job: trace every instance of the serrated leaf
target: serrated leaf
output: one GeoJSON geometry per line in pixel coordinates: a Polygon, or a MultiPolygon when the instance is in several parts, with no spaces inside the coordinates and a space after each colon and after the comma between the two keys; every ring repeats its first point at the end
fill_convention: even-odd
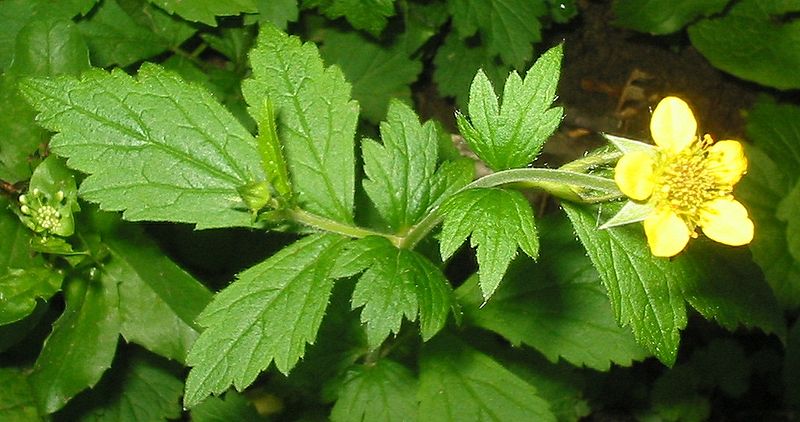
{"type": "Polygon", "coordinates": [[[515,191],[495,188],[468,189],[448,199],[440,208],[440,212],[443,217],[443,226],[440,238],[440,250],[443,260],[448,260],[470,235],[470,245],[477,248],[477,256],[479,268],[480,284],[484,299],[489,300],[499,284],[511,260],[516,256],[518,247],[534,260],[538,256],[539,242],[530,205],[523,195],[515,191]]]}
{"type": "Polygon", "coordinates": [[[392,101],[386,121],[380,125],[382,144],[367,138],[363,143],[364,171],[368,179],[363,182],[364,189],[391,230],[395,232],[404,232],[441,203],[445,191],[453,191],[466,185],[470,180],[471,174],[465,174],[460,180],[456,177],[456,185],[449,185],[447,179],[449,166],[441,166],[437,169],[439,133],[434,123],[430,121],[424,125],[420,124],[417,116],[410,107],[398,101],[392,101]]]}
{"type": "Polygon", "coordinates": [[[344,16],[354,28],[368,31],[373,35],[378,35],[387,24],[387,18],[395,14],[394,0],[314,0],[307,3],[306,8],[311,4],[319,6],[321,12],[331,19],[336,19],[344,16]]]}
{"type": "Polygon", "coordinates": [[[418,397],[420,403],[419,414],[432,421],[465,421],[470,420],[493,421],[521,421],[525,420],[546,421],[556,421],[555,415],[550,411],[548,403],[541,399],[534,387],[512,373],[488,356],[470,347],[451,336],[442,336],[424,346],[420,360],[420,389],[418,397]]]}
{"type": "Polygon", "coordinates": [[[395,248],[386,238],[371,236],[350,244],[338,258],[336,276],[350,275],[366,270],[357,283],[352,298],[352,308],[363,307],[360,320],[365,324],[369,346],[373,349],[378,347],[390,333],[398,334],[404,317],[411,321],[415,321],[419,313],[420,327],[423,340],[428,340],[442,328],[453,305],[452,289],[441,271],[426,258],[414,251],[395,248]],[[349,274],[344,273],[345,268],[350,269],[349,274]]]}
{"type": "Polygon", "coordinates": [[[705,19],[688,28],[688,33],[693,46],[716,67],[741,78],[779,89],[787,89],[800,88],[800,76],[792,70],[800,67],[800,53],[794,48],[800,41],[800,23],[791,19],[800,9],[800,1],[796,0],[765,2],[758,0],[743,0],[733,5],[725,16],[711,19],[705,19]],[[782,15],[786,16],[787,22],[781,23],[782,15]]]}
{"type": "Polygon", "coordinates": [[[212,26],[216,26],[216,16],[227,16],[238,15],[244,13],[254,13],[258,11],[254,0],[228,0],[224,1],[212,0],[148,0],[153,4],[157,5],[172,14],[176,14],[189,21],[200,22],[212,26]]]}
{"type": "Polygon", "coordinates": [[[0,368],[0,419],[7,421],[23,422],[32,421],[38,421],[42,420],[43,415],[40,415],[33,397],[28,374],[21,370],[11,367],[0,368]]]}
{"type": "Polygon", "coordinates": [[[710,16],[719,12],[731,1],[728,0],[615,0],[612,7],[615,15],[614,24],[646,33],[663,35],[675,32],[703,16],[710,16]]]}
{"type": "Polygon", "coordinates": [[[476,32],[480,32],[481,37],[491,53],[500,56],[504,62],[516,68],[521,68],[524,63],[532,58],[532,45],[541,40],[541,25],[538,19],[548,13],[544,0],[448,0],[448,6],[453,18],[453,24],[460,37],[464,39],[473,36],[476,32]]]}
{"type": "Polygon", "coordinates": [[[51,75],[66,74],[76,75],[90,67],[88,50],[81,34],[73,23],[65,19],[58,19],[54,20],[33,20],[23,27],[17,34],[14,59],[8,72],[18,75],[45,76],[51,75]]]}
{"type": "Polygon", "coordinates": [[[120,286],[120,332],[127,341],[136,343],[157,354],[182,363],[200,330],[193,321],[211,299],[211,293],[200,283],[170,260],[156,246],[133,227],[123,226],[111,232],[104,232],[103,242],[111,257],[103,266],[103,276],[108,277],[120,286]]]}
{"type": "Polygon", "coordinates": [[[239,391],[250,384],[260,372],[266,369],[273,361],[281,372],[288,373],[304,353],[306,343],[314,341],[327,305],[333,282],[330,273],[335,260],[335,255],[345,240],[336,235],[314,235],[303,239],[285,248],[271,257],[240,274],[235,282],[219,293],[197,319],[198,324],[206,328],[194,344],[187,358],[187,364],[193,367],[186,382],[185,407],[191,407],[210,394],[219,394],[233,384],[239,391]]]}
{"type": "Polygon", "coordinates": [[[0,276],[0,325],[7,324],[18,321],[33,312],[39,298],[46,301],[60,289],[64,275],[48,268],[30,268],[28,269],[10,269],[4,275],[0,276]]]}
{"type": "Polygon", "coordinates": [[[582,248],[574,239],[568,222],[550,223],[541,228],[544,247],[542,259],[536,265],[527,260],[519,260],[512,264],[501,286],[485,306],[474,276],[457,290],[467,322],[501,334],[515,345],[524,343],[537,349],[553,363],[561,357],[574,365],[607,371],[612,363],[626,366],[645,357],[644,351],[637,345],[630,331],[619,327],[616,322],[598,274],[582,248]]]}
{"type": "Polygon", "coordinates": [[[72,278],[64,290],[66,309],[54,325],[34,365],[30,380],[39,409],[47,413],[51,413],[63,407],[73,396],[98,382],[106,369],[110,367],[116,348],[120,324],[118,311],[119,299],[117,284],[103,279],[99,282],[72,278]]]}
{"type": "Polygon", "coordinates": [[[194,34],[195,30],[185,22],[175,19],[159,9],[139,0],[106,0],[90,18],[79,23],[79,27],[86,38],[90,48],[92,61],[96,66],[105,67],[116,65],[124,67],[159,54],[171,48],[176,48],[183,42],[194,34]]]}
{"type": "Polygon", "coordinates": [[[87,200],[100,203],[103,210],[124,210],[124,218],[134,221],[149,220],[195,223],[198,229],[217,227],[251,226],[251,219],[237,191],[238,187],[262,178],[254,138],[208,92],[155,65],[144,64],[136,80],[118,69],[110,73],[98,70],[85,72],[81,78],[29,79],[22,84],[23,93],[40,113],[37,120],[47,129],[58,132],[50,142],[51,151],[69,158],[68,166],[91,174],[81,183],[80,193],[87,200]]]}
{"type": "Polygon", "coordinates": [[[492,85],[487,76],[480,70],[475,78],[470,89],[469,113],[470,121],[464,116],[458,113],[457,118],[459,130],[474,152],[495,171],[526,166],[534,160],[547,139],[560,124],[563,113],[562,107],[552,107],[559,78],[562,53],[562,48],[560,44],[544,53],[528,71],[523,79],[515,72],[510,73],[504,86],[502,106],[500,105],[492,85]]]}
{"type": "Polygon", "coordinates": [[[384,358],[373,365],[360,365],[350,370],[338,392],[338,398],[331,412],[330,419],[334,422],[386,421],[413,422],[417,420],[417,382],[410,370],[400,364],[384,358]]]}
{"type": "Polygon", "coordinates": [[[269,98],[275,106],[278,119],[278,133],[284,147],[298,203],[304,209],[341,222],[352,222],[354,185],[354,136],[358,113],[358,105],[350,99],[350,87],[337,67],[325,68],[315,46],[311,43],[301,44],[297,37],[291,37],[269,25],[264,25],[250,56],[254,76],[242,83],[244,97],[252,108],[251,115],[258,117],[265,98],[269,98]]]}
{"type": "Polygon", "coordinates": [[[414,51],[408,51],[405,37],[401,37],[389,47],[372,41],[356,33],[346,33],[331,31],[326,32],[320,52],[327,63],[334,64],[341,68],[347,79],[352,85],[352,97],[360,103],[362,116],[376,124],[385,118],[391,99],[399,98],[407,102],[411,102],[411,93],[410,84],[416,81],[422,69],[421,59],[411,57],[414,51]]]}
{"type": "Polygon", "coordinates": [[[570,219],[593,264],[600,274],[610,300],[615,317],[620,325],[630,327],[636,340],[665,364],[672,365],[676,359],[681,330],[687,325],[686,310],[679,280],[688,275],[682,260],[671,261],[652,257],[641,232],[632,226],[622,227],[605,230],[597,230],[598,221],[596,213],[588,209],[561,203],[570,219]]]}
{"type": "Polygon", "coordinates": [[[197,422],[228,422],[232,421],[247,422],[255,422],[265,420],[258,413],[253,405],[244,395],[240,394],[233,390],[228,390],[223,397],[209,397],[205,400],[191,409],[191,420],[197,422]]]}

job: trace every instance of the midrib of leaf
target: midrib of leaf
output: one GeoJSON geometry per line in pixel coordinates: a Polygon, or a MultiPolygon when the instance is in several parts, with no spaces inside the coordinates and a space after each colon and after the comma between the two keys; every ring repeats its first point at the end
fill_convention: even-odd
{"type": "MultiPolygon", "coordinates": [[[[333,186],[327,174],[323,170],[323,161],[318,152],[311,137],[311,129],[297,95],[301,86],[307,79],[307,77],[303,78],[295,89],[288,77],[287,72],[276,69],[279,72],[287,90],[290,94],[294,110],[301,124],[304,133],[301,134],[318,167],[311,169],[321,176],[324,181],[329,198],[333,199],[336,209],[338,215],[349,218],[350,213],[340,201],[340,198],[333,186]]],[[[327,104],[326,111],[329,114],[326,123],[328,127],[327,133],[329,138],[325,140],[323,153],[326,154],[331,142],[330,137],[334,131],[331,125],[333,120],[330,115],[331,105],[325,97],[321,98],[327,104]]],[[[282,54],[275,54],[276,57],[283,69],[289,69],[282,54]]],[[[326,69],[322,69],[323,75],[326,69]]]]}

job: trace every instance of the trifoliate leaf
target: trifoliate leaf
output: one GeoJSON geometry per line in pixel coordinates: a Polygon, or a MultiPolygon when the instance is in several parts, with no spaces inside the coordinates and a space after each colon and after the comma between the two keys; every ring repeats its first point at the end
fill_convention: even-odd
{"type": "Polygon", "coordinates": [[[338,391],[338,398],[331,412],[331,421],[336,422],[384,421],[389,422],[413,422],[417,420],[417,382],[412,372],[404,366],[384,358],[372,365],[358,365],[350,370],[338,391]]]}
{"type": "Polygon", "coordinates": [[[176,48],[195,33],[195,29],[185,22],[168,15],[162,10],[149,4],[132,0],[106,0],[89,19],[80,22],[79,26],[89,45],[93,64],[102,67],[116,65],[124,67],[159,54],[171,48],[176,48]]]}
{"type": "Polygon", "coordinates": [[[330,272],[340,247],[345,240],[336,235],[315,235],[296,242],[259,264],[241,273],[235,282],[219,293],[197,319],[198,323],[206,329],[195,342],[187,358],[187,364],[193,367],[186,382],[185,406],[191,407],[209,395],[223,392],[231,385],[242,391],[273,361],[281,372],[288,373],[304,353],[306,343],[313,342],[325,311],[333,284],[330,272]]]}
{"type": "Polygon", "coordinates": [[[524,343],[537,349],[553,363],[560,357],[577,366],[585,366],[599,370],[609,370],[611,363],[630,365],[632,361],[644,358],[645,354],[635,341],[630,331],[619,327],[616,322],[598,274],[582,248],[574,239],[572,230],[566,222],[548,223],[542,229],[543,257],[537,264],[521,259],[512,264],[501,286],[489,302],[482,306],[484,300],[478,288],[476,277],[471,277],[457,292],[468,323],[497,332],[516,345],[524,343]]]}
{"type": "Polygon", "coordinates": [[[443,217],[443,226],[440,238],[440,250],[443,260],[447,260],[471,235],[470,245],[477,248],[477,254],[481,289],[485,301],[490,298],[498,286],[510,262],[517,255],[517,247],[521,248],[527,255],[534,259],[538,256],[539,242],[531,208],[525,197],[519,192],[497,188],[468,189],[450,198],[441,206],[440,211],[443,217]]]}
{"type": "Polygon", "coordinates": [[[331,31],[326,33],[320,53],[327,63],[334,64],[341,68],[347,79],[352,85],[352,96],[361,106],[363,116],[376,124],[384,119],[391,99],[400,98],[407,102],[411,100],[410,84],[416,81],[419,74],[422,70],[422,63],[419,58],[411,59],[413,52],[406,49],[406,40],[403,36],[389,47],[371,41],[356,33],[346,33],[331,31]]]}
{"type": "Polygon", "coordinates": [[[40,409],[47,413],[51,413],[61,408],[76,394],[98,382],[103,373],[110,366],[115,353],[120,325],[118,308],[119,304],[119,296],[117,283],[102,277],[99,282],[72,278],[64,289],[66,308],[64,312],[54,325],[34,365],[30,380],[33,387],[35,399],[40,409]]]}
{"type": "Polygon", "coordinates": [[[60,289],[63,278],[62,274],[48,268],[40,268],[18,269],[11,268],[4,275],[0,276],[0,316],[0,325],[8,324],[19,320],[29,315],[36,306],[38,298],[46,301],[60,289]]]}
{"type": "Polygon", "coordinates": [[[544,53],[529,70],[523,80],[515,71],[509,75],[504,88],[502,105],[500,105],[494,89],[488,77],[480,70],[476,76],[470,89],[469,120],[461,114],[457,115],[459,130],[474,152],[495,171],[526,166],[534,160],[547,139],[560,124],[563,113],[562,107],[550,108],[554,100],[561,66],[562,49],[560,45],[544,53]]]}
{"type": "Polygon", "coordinates": [[[81,78],[29,79],[22,84],[23,93],[40,113],[37,120],[47,129],[58,132],[49,144],[53,152],[69,158],[68,166],[91,174],[81,183],[80,193],[87,200],[100,203],[103,210],[125,210],[124,217],[131,221],[148,220],[195,223],[198,228],[249,226],[252,220],[237,191],[238,186],[263,179],[254,138],[208,92],[155,65],[145,64],[135,79],[118,69],[110,73],[98,70],[84,73],[81,78]]]}
{"type": "Polygon", "coordinates": [[[519,69],[532,57],[532,45],[541,40],[541,25],[538,19],[547,13],[547,8],[544,0],[448,0],[448,6],[453,17],[453,24],[461,39],[471,37],[478,31],[482,39],[487,46],[492,55],[500,55],[505,63],[519,69]]]}
{"type": "Polygon", "coordinates": [[[197,422],[227,422],[231,421],[248,422],[256,422],[265,420],[258,413],[253,405],[244,395],[240,394],[233,390],[229,390],[222,397],[209,397],[202,402],[191,409],[191,420],[197,422]]]}
{"type": "Polygon", "coordinates": [[[372,236],[365,238],[351,244],[338,258],[336,276],[347,276],[366,270],[357,283],[352,298],[352,308],[363,307],[360,320],[365,324],[369,345],[373,349],[379,346],[389,334],[399,332],[403,318],[414,321],[419,313],[420,329],[423,340],[428,340],[442,328],[453,305],[452,289],[441,271],[426,258],[414,251],[396,248],[385,238],[372,236]],[[344,268],[350,270],[346,274],[344,268]]]}
{"type": "Polygon", "coordinates": [[[692,45],[716,67],[741,78],[779,89],[792,89],[800,88],[800,75],[792,70],[800,67],[800,53],[794,48],[800,41],[800,25],[791,19],[800,9],[800,1],[795,0],[768,2],[757,0],[743,0],[734,4],[726,16],[703,20],[688,28],[688,32],[692,45]]]}
{"type": "Polygon", "coordinates": [[[469,420],[496,421],[552,421],[556,420],[547,403],[538,394],[536,388],[515,375],[490,357],[469,346],[452,336],[441,336],[424,346],[420,363],[420,390],[418,396],[420,403],[419,412],[426,420],[437,421],[464,421],[469,420]]]}
{"type": "Polygon", "coordinates": [[[16,368],[10,367],[4,367],[0,369],[0,419],[8,421],[17,421],[21,422],[34,421],[39,421],[43,419],[43,415],[40,414],[32,394],[32,389],[29,382],[29,375],[25,372],[16,368]]]}
{"type": "Polygon", "coordinates": [[[350,100],[350,87],[337,67],[325,68],[315,46],[311,43],[301,44],[297,37],[291,37],[269,25],[264,25],[250,56],[254,76],[242,83],[242,90],[254,117],[262,115],[259,109],[263,107],[265,98],[269,98],[275,107],[278,118],[278,134],[283,145],[298,203],[304,209],[341,222],[352,222],[354,185],[354,136],[358,113],[358,104],[350,100]]]}
{"type": "Polygon", "coordinates": [[[401,232],[412,226],[439,204],[444,199],[442,193],[451,192],[464,186],[471,180],[471,174],[463,173],[456,185],[448,185],[447,172],[452,166],[440,166],[437,172],[438,139],[439,135],[436,125],[430,121],[423,125],[410,107],[398,101],[392,101],[386,121],[380,125],[382,144],[366,138],[362,146],[364,158],[364,170],[368,179],[363,182],[364,189],[391,230],[401,232]]]}
{"type": "Polygon", "coordinates": [[[148,0],[152,3],[162,8],[171,14],[176,14],[185,19],[190,21],[199,22],[212,26],[216,26],[216,16],[225,16],[238,15],[244,13],[254,13],[258,11],[254,0],[228,0],[224,1],[212,0],[148,0]]]}
{"type": "Polygon", "coordinates": [[[598,214],[593,210],[563,203],[562,205],[570,219],[593,264],[600,274],[610,300],[615,317],[620,325],[630,327],[637,341],[664,363],[670,366],[675,362],[681,330],[687,325],[686,310],[679,280],[688,274],[683,262],[672,261],[652,257],[643,235],[634,225],[598,231],[598,214]]]}
{"type": "Polygon", "coordinates": [[[336,19],[344,16],[354,28],[368,31],[373,35],[378,35],[386,25],[388,17],[393,16],[395,12],[394,0],[370,0],[366,1],[358,0],[312,0],[306,2],[306,7],[311,6],[318,6],[323,14],[332,19],[336,19]]]}
{"type": "Polygon", "coordinates": [[[615,17],[614,23],[620,26],[652,34],[668,34],[679,30],[699,17],[712,15],[721,11],[731,0],[615,0],[612,7],[615,17]]]}

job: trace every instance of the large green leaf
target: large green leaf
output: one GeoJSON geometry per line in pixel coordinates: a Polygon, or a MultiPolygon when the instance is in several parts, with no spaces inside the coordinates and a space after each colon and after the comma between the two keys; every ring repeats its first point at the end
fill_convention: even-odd
{"type": "Polygon", "coordinates": [[[800,75],[793,70],[800,67],[800,52],[795,48],[800,42],[800,22],[793,19],[794,14],[800,10],[800,0],[767,1],[757,0],[743,0],[733,5],[725,16],[703,20],[689,27],[688,31],[691,42],[714,66],[741,78],[779,89],[787,89],[800,88],[800,75]],[[781,22],[781,15],[786,15],[785,23],[781,22]]]}
{"type": "Polygon", "coordinates": [[[55,153],[69,158],[68,166],[92,174],[81,184],[81,194],[86,199],[100,204],[103,210],[125,210],[124,217],[130,220],[164,220],[193,223],[202,228],[251,225],[251,218],[237,192],[238,187],[264,178],[260,168],[254,138],[208,92],[155,65],[145,64],[135,79],[119,70],[109,73],[97,70],[84,73],[81,78],[29,79],[22,84],[23,93],[40,113],[37,120],[47,129],[57,132],[49,145],[55,153]]]}
{"type": "Polygon", "coordinates": [[[264,25],[250,56],[253,73],[251,78],[243,82],[242,90],[254,117],[262,116],[265,99],[275,105],[278,121],[278,133],[284,147],[295,192],[300,206],[309,211],[343,222],[352,222],[354,185],[354,136],[358,113],[358,104],[350,100],[350,87],[337,67],[325,68],[316,47],[312,43],[301,44],[298,38],[289,36],[270,25],[264,25]]]}
{"type": "Polygon", "coordinates": [[[517,376],[488,356],[469,346],[452,336],[442,336],[424,346],[420,361],[420,389],[418,396],[420,403],[419,414],[427,420],[436,421],[550,421],[556,420],[547,403],[538,394],[536,388],[517,376]]]}
{"type": "Polygon", "coordinates": [[[496,171],[514,168],[524,167],[533,161],[548,138],[560,124],[563,114],[562,107],[551,107],[555,97],[561,67],[562,47],[559,45],[544,53],[528,71],[523,79],[515,72],[510,73],[504,86],[502,106],[498,101],[494,88],[484,72],[479,71],[473,81],[470,89],[469,112],[469,122],[463,114],[456,114],[459,130],[474,152],[491,168],[496,171]]]}
{"type": "Polygon", "coordinates": [[[518,247],[533,259],[538,256],[539,242],[531,208],[526,198],[520,192],[495,188],[468,189],[450,198],[441,206],[440,211],[443,217],[443,226],[440,238],[440,252],[443,259],[447,261],[470,236],[470,245],[477,248],[480,282],[484,300],[488,300],[497,288],[511,260],[516,256],[518,247]]]}
{"type": "Polygon", "coordinates": [[[89,54],[83,38],[74,24],[65,18],[55,20],[32,20],[17,33],[14,60],[8,72],[19,75],[46,76],[64,74],[76,75],[89,68],[89,54]]]}
{"type": "Polygon", "coordinates": [[[652,34],[667,34],[677,31],[702,16],[708,16],[718,13],[731,1],[729,0],[614,0],[613,9],[615,16],[614,24],[652,34]]]}
{"type": "Polygon", "coordinates": [[[192,21],[199,22],[216,27],[216,16],[225,16],[238,15],[242,13],[254,13],[258,11],[254,0],[227,0],[225,1],[213,0],[147,0],[157,5],[172,14],[176,14],[187,20],[192,21]]]}
{"type": "Polygon", "coordinates": [[[632,361],[641,359],[646,355],[635,341],[630,331],[617,325],[599,276],[580,244],[574,240],[573,230],[564,220],[557,223],[547,220],[548,224],[541,228],[543,249],[542,256],[537,264],[521,258],[512,264],[504,279],[503,284],[486,304],[478,288],[477,277],[472,277],[457,290],[467,322],[501,334],[515,345],[524,343],[537,349],[554,363],[560,357],[577,366],[583,365],[600,370],[608,370],[611,364],[630,365],[632,361]]]}
{"type": "Polygon", "coordinates": [[[388,359],[382,359],[371,365],[360,365],[352,369],[347,375],[338,392],[338,398],[331,412],[331,421],[338,422],[384,421],[389,422],[415,422],[417,418],[417,382],[410,370],[403,366],[388,359]]]}
{"type": "Polygon", "coordinates": [[[281,372],[288,373],[304,353],[306,343],[314,341],[327,305],[333,283],[330,273],[337,253],[345,239],[334,235],[314,235],[292,244],[266,260],[240,274],[235,282],[219,293],[197,319],[198,323],[206,328],[194,344],[187,358],[187,364],[193,367],[186,382],[185,406],[191,407],[210,394],[222,393],[232,384],[240,391],[254,381],[257,375],[268,367],[273,360],[281,372]]]}

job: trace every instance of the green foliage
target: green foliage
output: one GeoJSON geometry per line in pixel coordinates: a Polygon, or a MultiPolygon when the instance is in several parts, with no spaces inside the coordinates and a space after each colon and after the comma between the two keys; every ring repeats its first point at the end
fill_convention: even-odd
{"type": "Polygon", "coordinates": [[[190,2],[179,0],[147,0],[162,8],[171,14],[176,14],[189,21],[199,22],[216,27],[216,16],[226,16],[237,15],[243,13],[253,13],[258,11],[255,0],[229,0],[224,2],[220,2],[215,0],[195,0],[190,2]]]}
{"type": "Polygon", "coordinates": [[[360,367],[347,374],[347,378],[343,383],[338,399],[331,413],[331,420],[335,422],[354,421],[405,421],[412,422],[418,419],[416,397],[417,382],[410,370],[399,364],[385,358],[374,365],[360,367]]]}
{"type": "Polygon", "coordinates": [[[262,420],[251,403],[244,396],[233,391],[227,391],[223,397],[209,397],[201,403],[192,408],[191,415],[193,421],[204,422],[225,422],[234,420],[238,421],[247,422],[258,421],[262,420]]]}
{"type": "Polygon", "coordinates": [[[17,321],[27,316],[34,311],[38,299],[47,300],[60,290],[63,275],[46,268],[30,268],[28,269],[9,269],[4,275],[0,276],[0,295],[3,299],[0,309],[0,325],[7,324],[17,321]]]}
{"type": "Polygon", "coordinates": [[[374,35],[378,35],[388,23],[386,18],[395,15],[395,0],[369,0],[365,1],[359,0],[304,0],[305,7],[314,6],[319,7],[320,11],[330,18],[335,19],[344,16],[351,25],[355,28],[367,31],[374,35]]]}
{"type": "Polygon", "coordinates": [[[615,16],[615,24],[643,32],[662,35],[672,33],[681,29],[698,18],[713,15],[720,12],[731,0],[682,0],[678,1],[670,0],[614,0],[613,9],[615,16]]]}
{"type": "Polygon", "coordinates": [[[13,421],[29,421],[40,420],[41,417],[33,397],[27,374],[14,368],[0,368],[0,404],[0,415],[4,420],[13,421]]]}

